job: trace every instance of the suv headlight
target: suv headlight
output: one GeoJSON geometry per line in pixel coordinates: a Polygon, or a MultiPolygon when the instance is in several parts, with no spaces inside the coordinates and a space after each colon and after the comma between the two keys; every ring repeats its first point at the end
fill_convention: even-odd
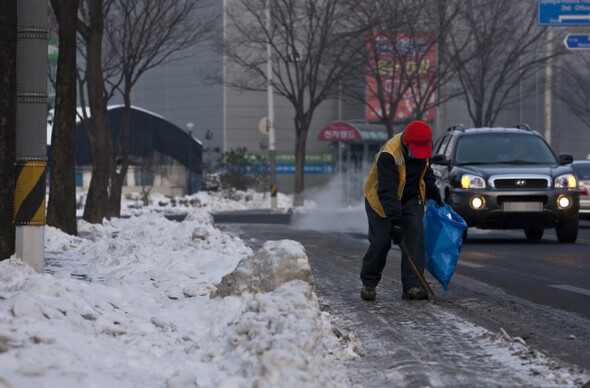
{"type": "Polygon", "coordinates": [[[559,176],[555,178],[554,185],[557,188],[573,188],[577,187],[577,184],[575,176],[571,174],[565,174],[559,176]]]}
{"type": "Polygon", "coordinates": [[[461,178],[461,184],[462,188],[466,189],[479,188],[484,188],[486,187],[485,182],[483,178],[479,176],[467,174],[463,174],[461,178]]]}

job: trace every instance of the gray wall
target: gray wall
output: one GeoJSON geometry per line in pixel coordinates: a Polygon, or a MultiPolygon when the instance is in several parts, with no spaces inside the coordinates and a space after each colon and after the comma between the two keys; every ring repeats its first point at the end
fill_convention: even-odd
{"type": "Polygon", "coordinates": [[[134,88],[132,94],[132,104],[161,115],[181,128],[187,128],[186,124],[190,122],[194,123],[193,136],[204,142],[203,146],[222,146],[223,112],[223,88],[218,84],[213,84],[205,79],[212,68],[221,68],[221,56],[211,50],[208,46],[203,44],[187,50],[183,53],[186,58],[156,67],[145,74],[134,88]],[[207,130],[212,130],[214,136],[210,143],[204,141],[207,130]]]}

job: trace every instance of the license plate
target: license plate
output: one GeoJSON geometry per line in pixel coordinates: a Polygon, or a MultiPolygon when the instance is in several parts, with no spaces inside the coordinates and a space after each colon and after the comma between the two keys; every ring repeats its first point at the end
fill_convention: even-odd
{"type": "Polygon", "coordinates": [[[543,210],[543,202],[503,202],[503,210],[507,212],[539,212],[543,210]]]}

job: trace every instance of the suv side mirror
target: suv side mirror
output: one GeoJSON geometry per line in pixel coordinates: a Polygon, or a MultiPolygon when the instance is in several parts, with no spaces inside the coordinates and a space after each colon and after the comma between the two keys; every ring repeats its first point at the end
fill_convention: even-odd
{"type": "Polygon", "coordinates": [[[448,166],[450,165],[450,160],[447,160],[443,154],[436,154],[431,157],[431,163],[434,164],[448,166]]]}
{"type": "Polygon", "coordinates": [[[573,156],[570,154],[560,154],[559,157],[559,163],[562,165],[569,164],[573,162],[573,156]]]}

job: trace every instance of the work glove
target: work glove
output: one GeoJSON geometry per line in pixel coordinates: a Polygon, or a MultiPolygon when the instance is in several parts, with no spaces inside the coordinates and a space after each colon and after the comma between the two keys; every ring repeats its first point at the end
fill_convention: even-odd
{"type": "Polygon", "coordinates": [[[402,240],[403,236],[404,235],[402,226],[400,222],[398,221],[391,221],[390,226],[390,236],[394,243],[397,244],[402,240]]]}
{"type": "Polygon", "coordinates": [[[438,207],[442,207],[444,206],[444,202],[442,200],[440,196],[438,196],[435,200],[437,203],[438,207]]]}
{"type": "Polygon", "coordinates": [[[444,202],[442,200],[440,194],[438,195],[436,195],[432,198],[431,199],[435,200],[439,208],[444,206],[444,202]]]}

